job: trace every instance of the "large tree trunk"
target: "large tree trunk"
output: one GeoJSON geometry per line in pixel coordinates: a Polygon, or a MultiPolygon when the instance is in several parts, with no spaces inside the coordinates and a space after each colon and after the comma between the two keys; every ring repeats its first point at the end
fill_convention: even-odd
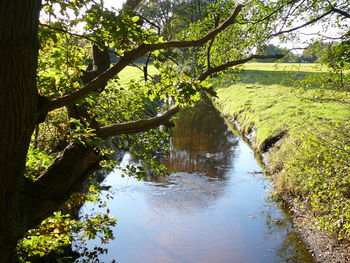
{"type": "Polygon", "coordinates": [[[41,0],[1,0],[0,5],[0,56],[1,60],[0,67],[0,149],[0,256],[1,262],[11,262],[14,247],[18,239],[23,233],[25,229],[25,213],[21,205],[20,192],[22,187],[26,156],[29,144],[39,113],[39,99],[36,86],[36,76],[38,52],[38,25],[41,0]]]}

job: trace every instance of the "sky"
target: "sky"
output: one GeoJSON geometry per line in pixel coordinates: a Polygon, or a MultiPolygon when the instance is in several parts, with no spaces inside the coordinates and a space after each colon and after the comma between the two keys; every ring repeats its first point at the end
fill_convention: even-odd
{"type": "MultiPolygon", "coordinates": [[[[335,32],[335,29],[330,29],[326,31],[322,29],[323,28],[319,25],[316,25],[305,28],[300,31],[307,34],[301,35],[300,38],[293,41],[290,41],[286,43],[281,43],[277,38],[272,41],[271,43],[275,45],[276,45],[290,49],[297,47],[306,47],[308,42],[314,37],[316,37],[316,35],[312,36],[313,35],[308,35],[310,34],[318,32],[322,32],[323,35],[332,36],[332,37],[339,36],[339,32],[335,32]]],[[[109,7],[120,8],[125,1],[126,0],[104,0],[107,7],[109,7]]]]}
{"type": "Polygon", "coordinates": [[[125,1],[126,0],[104,0],[105,3],[107,7],[109,7],[113,6],[115,8],[120,8],[125,1]]]}
{"type": "MultiPolygon", "coordinates": [[[[307,35],[302,35],[301,34],[300,39],[296,39],[292,41],[289,41],[285,43],[281,43],[278,38],[275,39],[271,41],[272,44],[286,48],[291,49],[295,48],[306,47],[312,38],[317,36],[307,35]]],[[[331,36],[332,37],[336,37],[340,35],[334,28],[329,29],[328,31],[324,31],[320,25],[314,25],[316,26],[312,26],[302,29],[302,32],[307,34],[319,32],[322,32],[323,35],[331,36]]],[[[113,7],[118,9],[122,7],[123,3],[127,0],[104,0],[105,5],[108,7],[113,7]]],[[[300,53],[303,51],[301,50],[297,51],[297,50],[293,53],[300,53]]],[[[299,26],[300,23],[295,24],[299,26]]]]}

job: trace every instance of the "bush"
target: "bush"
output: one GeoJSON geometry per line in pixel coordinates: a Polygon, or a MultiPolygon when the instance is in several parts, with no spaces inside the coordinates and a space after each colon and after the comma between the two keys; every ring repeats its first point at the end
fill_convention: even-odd
{"type": "Polygon", "coordinates": [[[292,188],[291,194],[300,201],[307,204],[309,212],[313,213],[320,228],[336,234],[339,239],[346,239],[350,240],[350,125],[342,124],[330,124],[326,127],[319,127],[314,131],[309,131],[304,133],[300,136],[300,140],[295,140],[294,147],[285,163],[284,169],[277,175],[281,192],[283,190],[283,186],[292,188]]]}

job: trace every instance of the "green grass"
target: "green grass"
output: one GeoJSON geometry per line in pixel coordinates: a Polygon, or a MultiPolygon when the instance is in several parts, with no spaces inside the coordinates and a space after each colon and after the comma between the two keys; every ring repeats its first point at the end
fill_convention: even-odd
{"type": "Polygon", "coordinates": [[[267,71],[271,72],[272,71],[300,71],[305,72],[326,71],[327,69],[326,67],[316,63],[248,63],[243,66],[247,70],[267,71]]]}
{"type": "Polygon", "coordinates": [[[312,68],[311,64],[301,64],[297,71],[291,70],[292,66],[288,64],[280,64],[277,68],[284,68],[289,71],[283,71],[275,70],[275,63],[252,63],[247,65],[247,70],[241,73],[241,78],[238,83],[229,85],[227,83],[216,88],[218,98],[216,102],[223,113],[236,118],[243,126],[243,132],[247,132],[253,127],[258,130],[256,143],[258,148],[268,138],[282,131],[287,131],[291,135],[298,133],[299,131],[315,121],[324,120],[335,120],[343,122],[349,120],[350,108],[350,96],[345,92],[341,92],[325,91],[321,94],[319,90],[312,89],[308,90],[294,88],[287,83],[282,84],[293,72],[297,72],[299,77],[311,72],[312,68]]]}
{"type": "MultiPolygon", "coordinates": [[[[127,84],[132,80],[138,80],[141,78],[143,78],[143,71],[141,70],[143,65],[141,65],[140,68],[138,68],[134,66],[128,66],[125,68],[118,74],[120,86],[127,87],[127,84]]],[[[153,65],[149,65],[148,68],[148,74],[150,75],[154,75],[158,73],[158,71],[153,65]]]]}
{"type": "Polygon", "coordinates": [[[297,69],[288,64],[280,64],[277,69],[273,63],[247,64],[247,70],[239,74],[241,78],[239,82],[234,84],[227,82],[216,87],[218,97],[214,101],[222,113],[230,118],[234,118],[239,124],[240,132],[245,135],[254,130],[255,132],[253,146],[260,154],[269,140],[279,134],[285,134],[284,139],[279,141],[274,147],[270,148],[267,156],[270,172],[276,173],[272,178],[276,191],[276,195],[286,200],[296,198],[303,206],[303,210],[314,216],[310,221],[316,223],[321,229],[332,232],[340,239],[350,240],[350,124],[350,97],[348,92],[331,89],[326,90],[315,87],[311,89],[300,88],[287,78],[301,79],[308,74],[323,74],[319,71],[313,71],[311,64],[301,64],[297,69]]]}

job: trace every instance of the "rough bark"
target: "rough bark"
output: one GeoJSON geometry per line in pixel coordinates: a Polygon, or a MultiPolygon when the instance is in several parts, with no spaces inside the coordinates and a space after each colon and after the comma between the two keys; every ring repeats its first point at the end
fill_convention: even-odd
{"type": "Polygon", "coordinates": [[[32,228],[39,224],[44,219],[52,214],[53,212],[58,210],[74,191],[79,191],[90,169],[97,165],[100,158],[93,148],[77,142],[69,145],[55,160],[42,176],[39,177],[35,182],[31,183],[28,182],[25,186],[25,193],[26,199],[24,202],[26,208],[26,212],[29,216],[27,224],[27,228],[32,228]]]}
{"type": "Polygon", "coordinates": [[[36,87],[36,77],[38,46],[38,29],[39,13],[41,4],[40,0],[5,0],[0,2],[0,56],[1,60],[0,67],[0,103],[1,107],[0,116],[1,127],[0,132],[0,243],[0,256],[1,262],[11,262],[12,252],[18,238],[24,233],[25,219],[23,215],[23,208],[20,198],[20,192],[23,182],[23,175],[25,167],[26,155],[31,136],[34,130],[38,115],[40,105],[36,87]]]}
{"type": "MultiPolygon", "coordinates": [[[[98,46],[94,44],[92,46],[93,64],[89,66],[87,70],[83,72],[82,80],[84,85],[88,83],[97,77],[105,71],[110,67],[110,61],[109,52],[107,48],[100,50],[98,46]]],[[[99,124],[94,118],[90,116],[84,104],[79,106],[74,103],[67,106],[69,118],[73,118],[80,119],[83,123],[87,121],[92,128],[97,129],[99,128],[99,124]]],[[[101,87],[96,91],[100,93],[102,92],[107,84],[107,82],[101,83],[101,87]]]]}

